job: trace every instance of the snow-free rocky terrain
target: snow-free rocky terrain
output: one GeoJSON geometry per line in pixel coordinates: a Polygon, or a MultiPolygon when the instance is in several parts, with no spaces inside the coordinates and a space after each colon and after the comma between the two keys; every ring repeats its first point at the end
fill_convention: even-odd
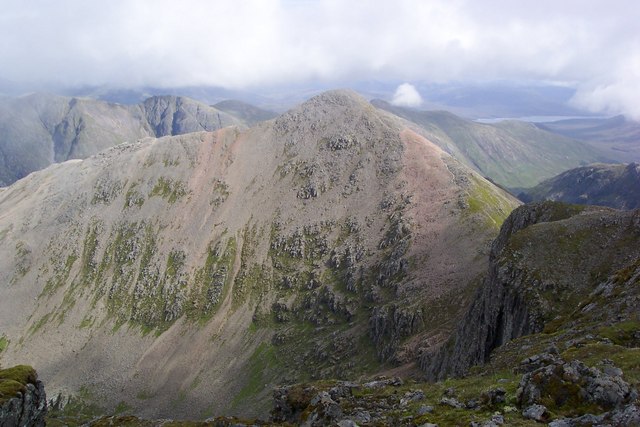
{"type": "Polygon", "coordinates": [[[324,378],[351,379],[383,372],[400,375],[420,374],[421,353],[432,351],[449,338],[487,267],[490,245],[504,219],[519,202],[415,132],[402,119],[374,107],[351,91],[333,91],[317,96],[281,116],[245,130],[235,127],[121,144],[84,160],[70,160],[31,174],[0,191],[0,333],[2,366],[25,363],[36,367],[49,396],[72,395],[107,412],[125,410],[145,417],[203,418],[216,414],[266,415],[270,407],[272,386],[324,378]]]}

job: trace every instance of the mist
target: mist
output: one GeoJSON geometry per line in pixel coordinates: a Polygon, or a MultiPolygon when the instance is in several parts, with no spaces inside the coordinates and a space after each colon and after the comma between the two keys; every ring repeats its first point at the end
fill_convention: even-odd
{"type": "Polygon", "coordinates": [[[403,82],[494,81],[498,80],[542,82],[573,87],[578,91],[572,102],[578,107],[609,113],[623,113],[640,120],[640,29],[640,10],[634,1],[542,1],[534,2],[483,1],[437,1],[403,0],[395,2],[373,1],[367,2],[267,0],[228,1],[135,1],[116,0],[108,2],[4,0],[0,17],[0,78],[18,84],[108,85],[126,88],[144,86],[171,87],[205,85],[247,90],[268,86],[371,80],[403,82]]]}

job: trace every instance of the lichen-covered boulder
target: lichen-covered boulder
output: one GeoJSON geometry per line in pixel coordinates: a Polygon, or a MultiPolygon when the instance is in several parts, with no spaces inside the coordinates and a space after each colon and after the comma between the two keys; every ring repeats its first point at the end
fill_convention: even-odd
{"type": "Polygon", "coordinates": [[[622,378],[622,371],[607,363],[604,370],[589,367],[580,361],[576,360],[568,362],[557,356],[547,354],[534,356],[523,361],[520,368],[526,372],[521,379],[517,393],[518,404],[524,408],[538,404],[559,408],[564,406],[579,407],[590,407],[597,406],[604,411],[620,407],[636,398],[638,393],[622,378]]]}

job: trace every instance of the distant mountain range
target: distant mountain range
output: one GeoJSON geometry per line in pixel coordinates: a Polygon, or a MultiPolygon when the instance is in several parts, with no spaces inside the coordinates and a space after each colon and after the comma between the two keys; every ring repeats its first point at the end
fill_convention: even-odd
{"type": "MultiPolygon", "coordinates": [[[[85,158],[109,147],[128,141],[135,141],[141,138],[184,134],[197,131],[210,131],[231,125],[245,127],[274,118],[277,114],[240,101],[228,100],[209,106],[188,98],[172,96],[154,96],[138,104],[124,105],[82,98],[70,98],[47,94],[35,94],[19,98],[0,98],[0,185],[7,185],[54,162],[85,158]]],[[[397,107],[380,100],[374,100],[372,105],[415,123],[414,129],[466,164],[501,186],[514,190],[530,187],[543,180],[570,168],[594,162],[616,161],[619,153],[544,130],[538,126],[524,122],[506,121],[493,124],[477,123],[444,111],[421,111],[397,107]]]]}
{"type": "MultiPolygon", "coordinates": [[[[396,89],[404,81],[381,81],[377,80],[359,81],[348,80],[329,84],[311,83],[288,84],[271,87],[257,87],[250,89],[230,89],[208,86],[166,87],[138,87],[124,88],[104,86],[64,87],[31,86],[0,79],[0,95],[19,96],[29,93],[47,91],[70,97],[91,98],[113,103],[130,104],[137,104],[152,96],[170,95],[188,97],[210,105],[229,99],[236,99],[269,110],[282,112],[304,101],[329,89],[337,87],[352,88],[368,99],[382,99],[390,101],[396,89]]],[[[416,81],[413,84],[421,95],[423,100],[421,107],[426,110],[445,110],[466,118],[513,118],[533,116],[554,116],[577,117],[593,116],[594,114],[571,105],[571,100],[575,94],[575,88],[564,86],[500,81],[483,83],[453,82],[444,84],[416,81]]]]}
{"type": "Polygon", "coordinates": [[[594,142],[599,147],[607,150],[609,154],[624,161],[631,161],[640,162],[640,123],[635,121],[628,120],[623,116],[616,116],[608,119],[599,118],[563,120],[547,123],[540,123],[536,125],[542,129],[577,139],[594,142]]]}

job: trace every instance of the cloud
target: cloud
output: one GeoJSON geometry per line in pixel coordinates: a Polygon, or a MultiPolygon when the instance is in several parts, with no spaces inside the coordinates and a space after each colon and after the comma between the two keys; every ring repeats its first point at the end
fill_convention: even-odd
{"type": "Polygon", "coordinates": [[[393,105],[407,107],[418,107],[422,104],[423,100],[421,96],[418,92],[414,86],[408,83],[404,83],[398,86],[394,94],[391,102],[393,105]]]}
{"type": "Polygon", "coordinates": [[[114,0],[107,2],[88,2],[80,0],[3,0],[0,15],[0,78],[16,81],[53,82],[72,85],[163,86],[210,85],[239,89],[313,82],[378,81],[426,81],[430,82],[512,80],[563,82],[579,89],[578,103],[600,109],[634,111],[639,98],[626,96],[640,86],[636,63],[627,58],[637,58],[640,50],[640,10],[635,0],[600,1],[596,0],[541,0],[534,2],[451,0],[413,0],[350,2],[335,0],[202,0],[114,0]]]}

